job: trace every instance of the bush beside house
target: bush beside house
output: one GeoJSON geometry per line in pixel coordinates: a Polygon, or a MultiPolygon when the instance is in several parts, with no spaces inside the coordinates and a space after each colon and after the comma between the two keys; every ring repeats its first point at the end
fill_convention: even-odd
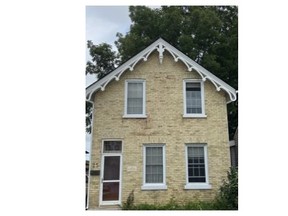
{"type": "Polygon", "coordinates": [[[231,167],[228,173],[228,180],[224,180],[221,186],[217,195],[214,200],[210,202],[198,201],[192,201],[184,203],[179,203],[175,200],[175,196],[171,198],[169,203],[165,204],[151,205],[153,204],[144,204],[134,205],[134,190],[130,193],[125,203],[123,203],[122,210],[238,210],[238,168],[231,167]]]}

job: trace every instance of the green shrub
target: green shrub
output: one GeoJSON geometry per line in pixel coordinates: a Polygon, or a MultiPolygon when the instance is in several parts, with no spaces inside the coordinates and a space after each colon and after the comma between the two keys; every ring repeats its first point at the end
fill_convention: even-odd
{"type": "Polygon", "coordinates": [[[140,204],[136,206],[134,206],[134,210],[159,210],[159,206],[157,205],[150,204],[144,203],[146,204],[140,204]]]}
{"type": "Polygon", "coordinates": [[[229,172],[228,173],[228,180],[224,180],[222,185],[219,190],[219,192],[215,200],[215,209],[228,210],[238,210],[238,170],[237,168],[233,168],[231,167],[229,172]]]}
{"type": "Polygon", "coordinates": [[[125,210],[130,210],[134,209],[135,205],[134,207],[134,190],[132,190],[129,195],[126,202],[123,203],[122,209],[125,210]]]}
{"type": "Polygon", "coordinates": [[[145,204],[134,205],[134,190],[132,190],[128,197],[126,202],[123,204],[122,209],[125,210],[238,210],[238,172],[237,168],[230,168],[230,172],[227,172],[228,176],[227,180],[224,180],[219,190],[219,192],[213,201],[208,202],[198,201],[193,201],[182,204],[177,203],[174,196],[170,199],[169,203],[160,205],[161,204],[149,204],[145,203],[145,204]]]}
{"type": "Polygon", "coordinates": [[[187,210],[212,210],[216,209],[214,207],[214,203],[213,201],[207,202],[202,201],[198,201],[196,202],[189,202],[185,204],[184,205],[184,209],[187,210]]]}

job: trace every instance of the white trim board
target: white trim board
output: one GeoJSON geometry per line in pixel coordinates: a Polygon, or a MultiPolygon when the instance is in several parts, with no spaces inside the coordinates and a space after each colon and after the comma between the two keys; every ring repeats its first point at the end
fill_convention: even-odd
{"type": "Polygon", "coordinates": [[[104,91],[106,86],[113,80],[119,81],[120,78],[123,73],[128,70],[133,71],[136,64],[142,60],[146,62],[150,54],[155,50],[157,50],[159,54],[159,60],[161,64],[164,57],[163,54],[166,51],[171,54],[175,62],[179,62],[177,61],[180,60],[187,66],[188,71],[192,71],[192,69],[196,71],[200,76],[202,80],[205,81],[208,79],[212,82],[215,87],[217,91],[224,90],[228,94],[229,98],[226,103],[229,103],[237,99],[236,90],[232,87],[217,77],[177,49],[161,38],[157,40],[142,51],[130,59],[103,78],[97,81],[93,84],[86,88],[86,96],[87,100],[92,100],[92,96],[96,91],[100,90],[104,91]]]}

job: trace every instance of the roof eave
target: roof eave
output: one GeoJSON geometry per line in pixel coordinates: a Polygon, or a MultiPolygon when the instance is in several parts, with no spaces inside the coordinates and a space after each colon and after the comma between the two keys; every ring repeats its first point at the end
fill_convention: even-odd
{"type": "Polygon", "coordinates": [[[187,67],[188,71],[192,71],[193,68],[201,77],[204,82],[208,79],[213,83],[217,91],[220,91],[222,88],[228,95],[230,100],[226,101],[229,103],[237,99],[236,90],[232,87],[217,77],[197,63],[191,59],[186,55],[177,49],[161,38],[160,38],[136,55],[123,64],[121,65],[109,74],[88,87],[86,89],[86,99],[91,100],[93,93],[101,89],[103,92],[106,86],[114,79],[117,81],[119,80],[121,75],[128,69],[131,71],[133,71],[136,64],[142,60],[146,61],[151,53],[156,49],[159,53],[159,57],[160,63],[162,63],[163,55],[165,50],[170,53],[173,57],[175,62],[181,60],[187,67]]]}

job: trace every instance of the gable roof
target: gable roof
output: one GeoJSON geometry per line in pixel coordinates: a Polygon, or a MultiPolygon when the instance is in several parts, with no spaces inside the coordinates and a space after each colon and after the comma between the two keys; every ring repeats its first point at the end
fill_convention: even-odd
{"type": "Polygon", "coordinates": [[[91,101],[92,96],[96,91],[100,90],[104,91],[107,84],[114,80],[118,81],[123,73],[127,70],[133,71],[135,65],[142,60],[146,62],[150,54],[155,50],[157,50],[159,54],[159,60],[162,64],[163,57],[163,53],[166,51],[171,54],[175,62],[179,62],[177,61],[180,60],[187,66],[188,71],[192,71],[193,68],[201,77],[203,81],[210,80],[215,87],[217,91],[224,90],[228,94],[229,98],[228,103],[237,100],[236,90],[232,87],[217,77],[197,63],[191,59],[186,55],[177,49],[161,38],[160,38],[146,48],[117,68],[106,76],[92,84],[86,88],[86,99],[91,101]]]}

